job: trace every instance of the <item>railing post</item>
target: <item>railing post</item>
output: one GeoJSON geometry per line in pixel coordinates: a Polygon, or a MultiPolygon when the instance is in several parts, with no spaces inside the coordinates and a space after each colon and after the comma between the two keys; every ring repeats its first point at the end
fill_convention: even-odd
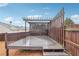
{"type": "Polygon", "coordinates": [[[9,56],[9,49],[6,48],[6,56],[9,56]]]}
{"type": "Polygon", "coordinates": [[[9,56],[9,49],[7,47],[7,33],[5,33],[5,46],[6,52],[6,56],[9,56]]]}

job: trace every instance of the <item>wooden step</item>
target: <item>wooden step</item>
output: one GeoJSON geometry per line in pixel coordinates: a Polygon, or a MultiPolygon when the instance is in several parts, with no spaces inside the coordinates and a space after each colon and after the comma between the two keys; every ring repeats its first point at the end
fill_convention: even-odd
{"type": "Polygon", "coordinates": [[[69,55],[64,52],[43,52],[43,56],[67,56],[69,55]]]}
{"type": "Polygon", "coordinates": [[[43,56],[68,56],[67,52],[66,54],[65,51],[63,48],[59,49],[61,48],[57,49],[59,48],[55,49],[56,48],[52,49],[43,49],[43,56]]]}
{"type": "Polygon", "coordinates": [[[43,49],[45,53],[46,52],[63,52],[65,50],[63,49],[43,49]]]}

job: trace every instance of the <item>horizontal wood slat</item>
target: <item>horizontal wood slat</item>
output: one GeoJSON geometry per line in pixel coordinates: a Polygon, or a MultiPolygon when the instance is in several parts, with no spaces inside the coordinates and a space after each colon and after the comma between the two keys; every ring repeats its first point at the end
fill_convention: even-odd
{"type": "Polygon", "coordinates": [[[79,44],[77,44],[69,40],[66,40],[64,41],[72,45],[77,47],[78,48],[79,48],[79,44]]]}

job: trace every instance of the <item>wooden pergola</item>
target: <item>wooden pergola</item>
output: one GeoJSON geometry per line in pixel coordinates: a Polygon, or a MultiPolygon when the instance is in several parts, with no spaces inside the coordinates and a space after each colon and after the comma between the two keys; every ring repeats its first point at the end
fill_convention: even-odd
{"type": "Polygon", "coordinates": [[[26,22],[28,22],[30,24],[29,29],[30,27],[29,31],[31,34],[42,35],[42,34],[45,35],[43,34],[47,35],[48,33],[48,29],[50,21],[50,19],[46,20],[48,19],[43,20],[45,19],[25,19],[25,33],[26,31],[26,22]]]}

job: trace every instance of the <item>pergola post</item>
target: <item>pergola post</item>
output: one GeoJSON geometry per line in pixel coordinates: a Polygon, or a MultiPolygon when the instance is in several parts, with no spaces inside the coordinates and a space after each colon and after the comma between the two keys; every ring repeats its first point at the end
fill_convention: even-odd
{"type": "Polygon", "coordinates": [[[31,23],[29,27],[30,33],[31,35],[31,23]]]}
{"type": "Polygon", "coordinates": [[[26,31],[26,20],[25,22],[25,33],[26,31]]]}

